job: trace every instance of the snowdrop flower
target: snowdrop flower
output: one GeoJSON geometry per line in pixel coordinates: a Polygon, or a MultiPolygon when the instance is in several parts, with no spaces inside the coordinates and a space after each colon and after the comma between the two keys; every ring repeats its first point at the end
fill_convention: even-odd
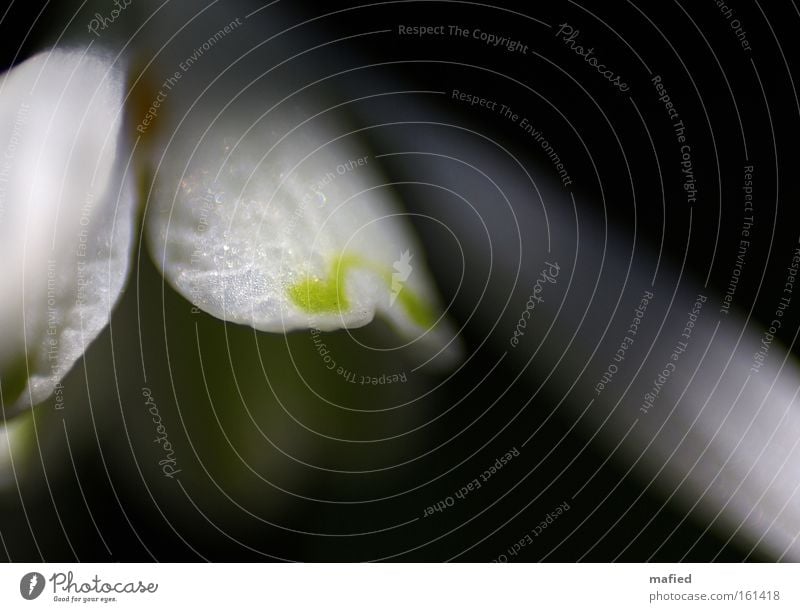
{"type": "Polygon", "coordinates": [[[298,119],[269,117],[259,122],[244,124],[234,112],[199,136],[196,125],[181,133],[150,127],[171,143],[168,156],[134,154],[137,133],[125,122],[126,74],[109,56],[59,49],[37,55],[7,72],[0,86],[0,141],[6,148],[0,180],[0,254],[7,270],[0,280],[0,328],[3,334],[0,361],[3,415],[9,417],[58,393],[60,381],[106,325],[128,277],[137,221],[144,199],[133,187],[149,160],[156,164],[155,185],[147,204],[145,231],[153,257],[169,282],[196,307],[222,319],[275,333],[310,327],[325,331],[366,325],[380,312],[406,340],[440,353],[440,362],[450,361],[458,354],[425,268],[421,252],[370,157],[352,149],[353,138],[341,139],[298,119]]]}
{"type": "Polygon", "coordinates": [[[174,287],[199,308],[219,318],[275,333],[311,327],[325,331],[366,325],[379,311],[405,336],[439,347],[450,357],[455,349],[437,321],[439,315],[434,290],[423,268],[409,253],[421,253],[389,192],[375,172],[375,160],[354,147],[349,139],[336,139],[322,125],[305,126],[301,118],[285,123],[269,115],[262,119],[242,108],[215,121],[210,118],[199,123],[210,126],[203,136],[193,134],[178,144],[173,140],[167,156],[158,163],[152,206],[147,219],[148,237],[155,260],[174,287]]]}

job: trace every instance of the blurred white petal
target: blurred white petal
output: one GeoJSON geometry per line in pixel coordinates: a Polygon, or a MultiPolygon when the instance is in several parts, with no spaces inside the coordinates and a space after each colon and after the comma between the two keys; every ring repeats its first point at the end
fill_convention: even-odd
{"type": "Polygon", "coordinates": [[[39,54],[7,72],[0,83],[0,147],[4,148],[0,173],[0,257],[5,271],[0,280],[0,330],[3,340],[0,350],[0,369],[5,417],[45,400],[91,342],[107,324],[111,308],[118,297],[127,274],[133,227],[133,199],[131,189],[121,187],[120,174],[127,160],[120,154],[122,117],[121,109],[124,87],[122,73],[106,59],[79,51],[55,51],[39,54]]]}
{"type": "MultiPolygon", "coordinates": [[[[781,560],[800,560],[800,413],[797,402],[800,386],[800,363],[776,343],[756,374],[751,369],[765,330],[753,320],[749,325],[734,311],[721,317],[714,303],[719,299],[687,276],[676,290],[669,264],[662,265],[655,285],[647,254],[629,263],[623,239],[587,222],[576,227],[564,195],[537,176],[548,210],[547,236],[552,240],[552,253],[547,248],[547,240],[530,240],[523,263],[522,278],[535,279],[545,261],[557,258],[564,270],[574,270],[566,306],[555,299],[541,304],[539,328],[559,343],[539,352],[532,340],[527,349],[536,351],[538,371],[553,371],[552,381],[577,390],[566,405],[570,419],[575,419],[614,456],[624,456],[645,484],[706,520],[708,529],[716,528],[781,560]],[[599,399],[594,386],[604,370],[596,368],[584,388],[575,387],[591,355],[613,355],[628,330],[630,314],[646,288],[657,295],[638,328],[639,346],[655,346],[644,364],[631,362],[632,383],[614,382],[622,396],[619,400],[608,391],[599,399]],[[685,330],[688,314],[699,293],[709,297],[691,335],[690,352],[661,389],[654,408],[642,410],[645,398],[685,330]],[[605,342],[599,349],[591,325],[581,321],[585,304],[592,304],[597,322],[613,316],[603,335],[605,342]],[[580,257],[575,263],[569,255],[579,237],[580,257]],[[615,318],[615,302],[627,285],[627,291],[615,318]],[[595,292],[599,264],[603,266],[601,289],[595,292]]],[[[499,214],[504,202],[490,183],[482,183],[466,164],[427,163],[425,168],[440,184],[460,184],[470,194],[493,236],[511,235],[510,221],[499,214]]],[[[421,150],[440,152],[443,160],[456,155],[455,146],[479,160],[492,160],[494,153],[485,143],[456,144],[436,133],[406,132],[399,136],[414,140],[421,150]]],[[[513,241],[498,241],[493,251],[499,266],[488,291],[498,293],[515,283],[513,272],[520,261],[518,247],[513,241]]],[[[509,166],[484,162],[484,166],[512,202],[534,201],[523,176],[509,166]]],[[[477,251],[485,229],[458,210],[441,205],[436,209],[469,247],[477,251]]],[[[518,206],[514,215],[522,227],[546,227],[536,206],[518,206]]],[[[535,371],[523,343],[508,355],[538,385],[535,371]]],[[[497,321],[496,303],[480,302],[477,313],[487,326],[497,321]]],[[[531,285],[516,283],[513,304],[525,305],[531,285]]],[[[514,330],[520,311],[507,309],[499,329],[514,330]]],[[[464,287],[474,295],[486,289],[483,278],[467,277],[464,287]]],[[[508,334],[491,336],[499,350],[509,350],[508,334]]],[[[410,147],[399,139],[392,144],[401,151],[410,147]]],[[[629,544],[644,532],[630,533],[629,544]]]]}
{"type": "Polygon", "coordinates": [[[148,236],[156,261],[175,288],[195,306],[219,318],[275,333],[306,328],[326,330],[364,326],[379,312],[405,337],[451,357],[458,353],[452,338],[424,263],[424,255],[393,197],[392,190],[381,180],[377,161],[353,139],[328,139],[317,129],[292,129],[292,124],[281,125],[272,117],[254,123],[248,134],[249,122],[239,118],[214,125],[205,136],[206,124],[175,136],[188,142],[172,144],[156,174],[154,196],[149,203],[148,236]]]}

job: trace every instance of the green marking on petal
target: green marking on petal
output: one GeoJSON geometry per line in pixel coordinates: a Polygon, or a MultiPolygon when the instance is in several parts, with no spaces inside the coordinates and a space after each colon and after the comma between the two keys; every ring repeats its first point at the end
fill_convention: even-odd
{"type": "Polygon", "coordinates": [[[309,275],[304,279],[288,288],[288,294],[293,303],[301,309],[312,314],[319,314],[343,312],[350,308],[345,289],[345,278],[348,271],[353,268],[363,264],[359,258],[353,255],[342,254],[333,261],[329,277],[325,279],[309,275]]]}
{"type": "Polygon", "coordinates": [[[432,327],[435,322],[435,318],[426,304],[414,293],[404,287],[397,295],[397,301],[406,311],[410,319],[419,326],[427,329],[432,327]]]}
{"type": "MultiPolygon", "coordinates": [[[[310,275],[288,288],[288,296],[297,307],[310,314],[332,314],[344,312],[350,308],[346,290],[346,275],[351,269],[360,268],[370,270],[379,275],[390,289],[392,284],[392,271],[352,254],[341,254],[333,260],[328,277],[322,278],[310,275]]],[[[431,328],[435,322],[435,318],[428,307],[419,296],[404,286],[397,295],[397,300],[413,322],[423,328],[431,328]]]]}

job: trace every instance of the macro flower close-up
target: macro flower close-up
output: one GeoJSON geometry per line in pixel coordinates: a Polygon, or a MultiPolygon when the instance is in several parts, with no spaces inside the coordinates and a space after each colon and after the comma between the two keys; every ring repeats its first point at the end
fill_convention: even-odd
{"type": "MultiPolygon", "coordinates": [[[[800,242],[792,206],[799,193],[793,178],[800,107],[795,86],[799,14],[792,3],[723,5],[551,2],[522,7],[447,0],[320,4],[240,0],[72,0],[10,4],[0,22],[5,31],[0,96],[0,522],[0,556],[10,563],[213,562],[650,562],[680,565],[800,559],[800,363],[798,359],[800,242]]],[[[83,593],[57,572],[48,578],[47,595],[83,593]]],[[[19,588],[24,600],[38,597],[39,578],[27,572],[19,588]]]]}
{"type": "MultiPolygon", "coordinates": [[[[316,132],[304,137],[291,133],[302,127],[267,121],[269,129],[245,122],[239,114],[198,145],[175,159],[157,159],[158,180],[147,201],[147,231],[155,262],[178,292],[196,307],[221,319],[272,332],[312,329],[327,331],[366,325],[380,310],[409,341],[429,345],[450,358],[459,350],[451,333],[443,337],[442,311],[420,256],[413,274],[411,249],[420,252],[392,197],[369,179],[368,156],[352,159],[346,146],[316,132]],[[262,148],[274,134],[282,135],[265,152],[262,148]]],[[[26,361],[27,387],[7,389],[9,413],[14,414],[19,403],[30,408],[48,398],[89,344],[105,327],[127,279],[139,217],[135,178],[146,172],[152,158],[135,154],[124,122],[125,72],[101,57],[57,49],[37,55],[11,71],[4,82],[4,115],[23,108],[23,118],[11,127],[12,150],[7,195],[15,205],[7,221],[6,260],[20,258],[19,273],[5,289],[4,328],[22,330],[21,337],[8,345],[8,363],[26,361]]]]}

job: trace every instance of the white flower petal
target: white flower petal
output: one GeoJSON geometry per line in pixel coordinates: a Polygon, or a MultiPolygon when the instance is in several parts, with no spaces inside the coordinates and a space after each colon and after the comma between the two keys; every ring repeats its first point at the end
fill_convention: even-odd
{"type": "Polygon", "coordinates": [[[391,187],[383,183],[374,158],[351,137],[328,139],[321,128],[290,124],[280,126],[272,116],[252,124],[242,119],[218,122],[203,136],[205,127],[178,133],[156,173],[154,195],[149,204],[148,225],[149,239],[156,261],[174,287],[197,307],[226,321],[247,324],[264,331],[279,332],[305,328],[328,330],[363,326],[379,312],[407,339],[420,340],[420,345],[453,357],[458,351],[425,267],[423,254],[394,199],[391,187]]]}
{"type": "Polygon", "coordinates": [[[110,311],[122,288],[127,272],[133,228],[133,192],[119,181],[127,156],[118,154],[121,138],[123,83],[121,72],[105,59],[79,51],[54,51],[35,56],[9,71],[0,83],[0,146],[4,149],[0,171],[0,257],[5,269],[0,281],[0,330],[3,340],[0,349],[0,368],[5,416],[44,401],[108,321],[110,311]]]}

